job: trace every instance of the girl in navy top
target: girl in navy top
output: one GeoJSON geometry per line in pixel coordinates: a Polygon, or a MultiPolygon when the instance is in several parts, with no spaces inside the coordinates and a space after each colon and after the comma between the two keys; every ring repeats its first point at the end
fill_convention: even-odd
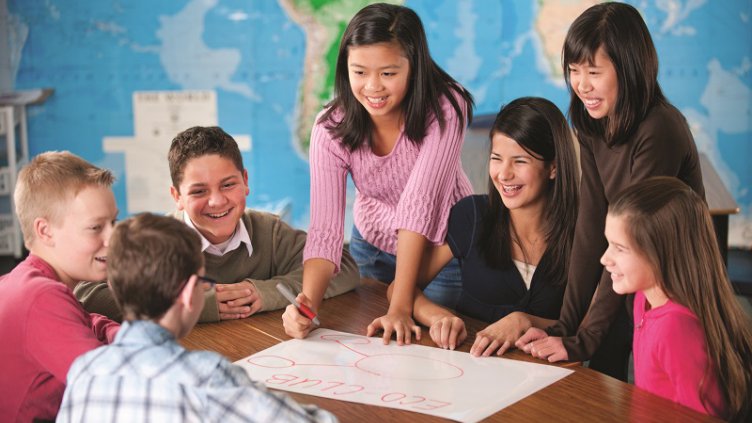
{"type": "MultiPolygon", "coordinates": [[[[459,258],[462,274],[462,291],[457,308],[460,313],[492,323],[478,334],[470,351],[475,355],[503,354],[529,327],[546,327],[558,318],[565,286],[567,261],[572,242],[577,206],[577,169],[573,141],[564,116],[554,104],[542,98],[527,97],[518,99],[503,107],[497,115],[490,134],[489,194],[465,197],[451,209],[446,243],[426,249],[420,277],[428,281],[453,257],[459,258]]],[[[416,292],[413,315],[417,321],[427,326],[434,342],[441,347],[453,349],[466,338],[465,326],[460,318],[416,292]]],[[[381,319],[376,319],[369,327],[369,336],[382,327],[381,319]]]]}

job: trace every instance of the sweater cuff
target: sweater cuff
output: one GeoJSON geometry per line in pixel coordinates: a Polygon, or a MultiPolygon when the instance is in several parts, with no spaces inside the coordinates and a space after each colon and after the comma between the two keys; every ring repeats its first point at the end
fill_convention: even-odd
{"type": "Polygon", "coordinates": [[[262,308],[257,312],[262,312],[281,309],[286,307],[289,303],[276,288],[276,283],[280,283],[279,281],[271,280],[263,281],[259,280],[245,279],[255,287],[257,293],[261,299],[262,303],[262,308]]]}
{"type": "Polygon", "coordinates": [[[434,244],[439,244],[445,241],[450,211],[454,204],[451,200],[451,194],[448,192],[430,195],[425,193],[416,193],[410,197],[410,201],[401,201],[397,208],[396,217],[393,228],[396,231],[404,229],[421,234],[429,241],[434,244]]]}
{"type": "Polygon", "coordinates": [[[339,272],[340,268],[343,248],[343,235],[336,236],[328,232],[322,235],[320,231],[309,231],[307,235],[306,242],[303,252],[303,263],[310,259],[317,258],[325,259],[332,262],[335,266],[335,274],[339,272]]]}
{"type": "Polygon", "coordinates": [[[563,337],[567,335],[567,333],[566,329],[563,324],[559,321],[557,321],[557,322],[550,326],[545,329],[545,332],[550,336],[554,336],[563,337]]]}
{"type": "Polygon", "coordinates": [[[216,292],[213,288],[212,290],[205,292],[205,298],[204,307],[201,314],[199,318],[199,323],[216,322],[220,321],[219,310],[216,298],[216,292]]]}

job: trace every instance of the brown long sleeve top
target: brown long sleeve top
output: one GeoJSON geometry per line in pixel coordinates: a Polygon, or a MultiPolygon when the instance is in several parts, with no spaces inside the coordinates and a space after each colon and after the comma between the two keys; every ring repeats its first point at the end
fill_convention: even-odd
{"type": "Polygon", "coordinates": [[[660,103],[653,106],[646,117],[628,141],[617,146],[609,146],[601,139],[580,139],[582,173],[580,187],[580,203],[568,274],[568,283],[559,320],[546,330],[550,335],[561,336],[570,360],[577,361],[587,360],[594,354],[608,330],[625,297],[613,292],[611,278],[600,263],[600,258],[607,247],[604,231],[608,206],[623,189],[636,182],[654,176],[674,176],[685,182],[696,192],[704,197],[704,190],[698,153],[694,140],[684,117],[676,108],[667,103],[660,103]]]}

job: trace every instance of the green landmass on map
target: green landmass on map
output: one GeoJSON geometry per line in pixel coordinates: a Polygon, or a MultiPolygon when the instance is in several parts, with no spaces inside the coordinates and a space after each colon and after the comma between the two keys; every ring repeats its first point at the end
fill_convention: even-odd
{"type": "MultiPolygon", "coordinates": [[[[306,33],[306,51],[304,63],[304,70],[299,92],[297,116],[295,122],[294,136],[301,153],[307,157],[311,130],[316,116],[331,99],[333,95],[336,65],[340,41],[349,21],[361,9],[367,5],[376,2],[372,0],[280,0],[280,3],[293,21],[300,25],[306,33]]],[[[404,3],[400,0],[385,1],[396,4],[404,3]]]]}

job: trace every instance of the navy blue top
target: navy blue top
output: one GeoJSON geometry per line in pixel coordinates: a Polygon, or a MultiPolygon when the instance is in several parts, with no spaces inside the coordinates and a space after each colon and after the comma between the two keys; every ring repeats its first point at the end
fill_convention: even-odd
{"type": "Polygon", "coordinates": [[[495,268],[488,265],[478,243],[482,229],[482,220],[489,206],[487,195],[473,195],[460,200],[451,210],[446,240],[454,256],[459,259],[462,273],[462,292],[456,310],[467,316],[488,322],[494,322],[515,311],[519,311],[547,319],[558,319],[565,289],[565,285],[556,286],[544,278],[545,270],[549,263],[549,250],[545,251],[533,275],[529,291],[526,287],[521,274],[510,259],[510,268],[495,268]]]}

